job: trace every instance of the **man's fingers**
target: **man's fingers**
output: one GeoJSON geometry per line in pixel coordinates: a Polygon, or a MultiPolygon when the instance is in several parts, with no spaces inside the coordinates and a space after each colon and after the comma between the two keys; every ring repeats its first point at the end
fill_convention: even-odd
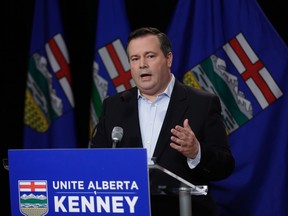
{"type": "Polygon", "coordinates": [[[176,125],[175,129],[173,128],[172,127],[171,132],[175,137],[182,138],[180,137],[182,133],[181,134],[181,130],[180,132],[181,128],[178,128],[176,125]]]}

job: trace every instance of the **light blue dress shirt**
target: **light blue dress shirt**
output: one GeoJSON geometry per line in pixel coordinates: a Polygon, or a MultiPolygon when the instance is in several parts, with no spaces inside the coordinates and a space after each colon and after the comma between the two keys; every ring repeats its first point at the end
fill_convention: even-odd
{"type": "MultiPolygon", "coordinates": [[[[166,113],[168,107],[172,92],[175,82],[175,78],[172,73],[172,78],[164,92],[158,95],[155,101],[151,101],[142,95],[138,89],[138,100],[139,120],[143,146],[147,149],[148,164],[153,164],[153,161],[151,159],[153,155],[158,138],[161,129],[166,113]]],[[[192,170],[200,161],[201,153],[200,148],[198,154],[195,159],[191,159],[187,158],[187,163],[192,170]]]]}

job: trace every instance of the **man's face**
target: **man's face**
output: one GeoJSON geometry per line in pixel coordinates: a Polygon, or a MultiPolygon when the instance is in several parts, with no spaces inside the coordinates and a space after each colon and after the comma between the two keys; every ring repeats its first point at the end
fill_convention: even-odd
{"type": "Polygon", "coordinates": [[[140,37],[136,39],[131,40],[128,49],[131,70],[131,74],[134,81],[136,85],[140,90],[143,95],[148,96],[156,96],[161,93],[165,90],[171,78],[171,72],[170,70],[172,62],[172,53],[170,53],[165,57],[160,47],[160,43],[157,37],[153,35],[145,35],[147,36],[140,37]]]}

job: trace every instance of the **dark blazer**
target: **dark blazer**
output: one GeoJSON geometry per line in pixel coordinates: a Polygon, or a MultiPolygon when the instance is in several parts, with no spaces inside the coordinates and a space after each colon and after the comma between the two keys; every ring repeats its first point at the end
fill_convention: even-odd
{"type": "MultiPolygon", "coordinates": [[[[227,178],[231,174],[234,169],[234,159],[231,152],[221,114],[221,107],[219,99],[217,96],[207,92],[186,86],[176,80],[163,124],[159,136],[155,150],[154,155],[156,163],[171,171],[195,185],[209,185],[211,181],[215,181],[227,178]],[[189,119],[189,123],[201,146],[201,160],[195,169],[190,169],[184,156],[169,146],[171,134],[170,130],[177,125],[183,125],[185,117],[189,119]]],[[[103,102],[103,112],[97,127],[97,131],[92,141],[93,147],[100,148],[108,148],[112,146],[111,132],[115,126],[123,127],[124,135],[117,147],[121,148],[126,147],[143,147],[141,137],[138,113],[137,87],[107,98],[103,102]]],[[[209,192],[207,196],[193,196],[193,215],[197,210],[198,206],[202,207],[207,210],[211,209],[211,213],[208,211],[204,214],[194,214],[196,215],[212,215],[215,206],[209,192]]],[[[151,185],[157,184],[163,179],[152,172],[150,178],[151,185]]],[[[165,208],[169,207],[168,201],[165,201],[165,208]]],[[[178,213],[178,206],[174,208],[178,213]]],[[[161,208],[158,203],[156,208],[161,208]]],[[[173,215],[170,210],[168,215],[173,215]]],[[[151,206],[153,207],[153,197],[151,206]]],[[[175,204],[178,205],[177,199],[175,204]]],[[[165,215],[162,210],[161,214],[165,215]]]]}

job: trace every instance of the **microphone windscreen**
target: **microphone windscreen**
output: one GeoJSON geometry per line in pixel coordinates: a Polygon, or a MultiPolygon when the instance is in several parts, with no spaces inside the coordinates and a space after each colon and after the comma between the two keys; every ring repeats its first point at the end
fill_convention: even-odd
{"type": "Polygon", "coordinates": [[[117,126],[113,128],[112,133],[112,140],[114,141],[118,141],[120,142],[123,136],[123,128],[118,126],[117,126]]]}

